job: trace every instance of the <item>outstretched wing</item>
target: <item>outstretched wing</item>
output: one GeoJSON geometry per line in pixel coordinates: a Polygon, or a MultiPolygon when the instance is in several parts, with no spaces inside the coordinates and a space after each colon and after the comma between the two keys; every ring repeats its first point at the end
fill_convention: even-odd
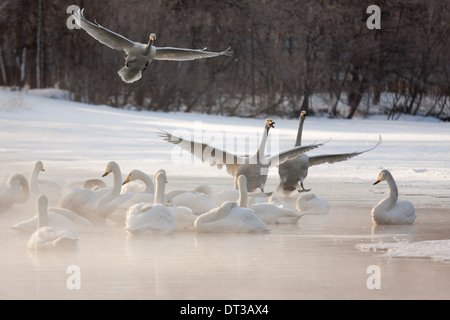
{"type": "Polygon", "coordinates": [[[170,143],[174,144],[187,151],[191,153],[202,161],[208,163],[212,166],[216,166],[220,169],[225,165],[228,173],[234,176],[238,169],[239,165],[245,163],[245,159],[229,153],[209,145],[205,143],[201,143],[178,137],[159,129],[158,135],[164,140],[170,143]]]}
{"type": "Polygon", "coordinates": [[[127,53],[134,47],[134,42],[128,39],[123,36],[103,27],[97,23],[93,23],[85,19],[83,12],[84,12],[84,9],[75,11],[72,16],[75,18],[75,22],[90,35],[97,40],[103,44],[113,49],[125,51],[127,53]]]}
{"type": "Polygon", "coordinates": [[[318,147],[323,145],[325,143],[320,143],[318,144],[313,144],[304,146],[300,146],[289,149],[282,152],[276,155],[272,156],[266,158],[266,161],[270,162],[270,165],[273,166],[279,163],[283,163],[284,161],[292,159],[302,154],[314,149],[318,148],[318,147]]]}
{"type": "Polygon", "coordinates": [[[381,134],[377,143],[374,147],[363,151],[350,153],[334,154],[326,155],[310,156],[309,159],[309,166],[319,165],[325,163],[332,163],[344,161],[361,154],[370,151],[374,149],[379,145],[380,145],[382,141],[381,134]]]}
{"type": "Polygon", "coordinates": [[[198,49],[190,49],[167,47],[156,47],[156,54],[154,59],[157,60],[185,61],[207,58],[215,57],[223,55],[226,56],[231,56],[234,52],[228,48],[227,50],[220,52],[212,52],[204,50],[198,49]]]}

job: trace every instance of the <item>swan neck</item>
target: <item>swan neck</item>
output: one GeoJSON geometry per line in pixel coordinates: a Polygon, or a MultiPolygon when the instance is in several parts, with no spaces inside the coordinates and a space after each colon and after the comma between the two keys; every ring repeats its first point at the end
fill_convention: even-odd
{"type": "Polygon", "coordinates": [[[302,140],[302,136],[303,126],[305,119],[305,118],[303,115],[300,120],[298,129],[297,136],[295,144],[295,147],[300,146],[301,146],[302,140]]]}
{"type": "Polygon", "coordinates": [[[113,184],[112,188],[102,197],[97,201],[96,205],[96,209],[98,213],[101,213],[108,212],[110,208],[109,208],[108,204],[111,200],[120,195],[121,190],[122,186],[122,180],[120,168],[118,166],[114,166],[111,171],[114,177],[113,184]]]}
{"type": "Polygon", "coordinates": [[[32,173],[30,177],[30,187],[31,191],[37,193],[39,192],[38,187],[38,179],[39,171],[36,166],[35,166],[32,173]]]}
{"type": "Polygon", "coordinates": [[[150,177],[142,172],[139,173],[139,178],[143,181],[146,187],[144,191],[146,193],[152,193],[152,195],[155,191],[154,185],[150,177]]]}
{"type": "Polygon", "coordinates": [[[154,202],[156,204],[164,204],[165,185],[164,181],[160,180],[162,179],[157,179],[156,182],[156,190],[154,202]]]}
{"type": "Polygon", "coordinates": [[[389,176],[386,180],[390,190],[389,192],[389,196],[388,198],[390,199],[391,205],[395,205],[396,201],[397,203],[398,195],[398,189],[396,184],[392,176],[389,176]]]}
{"type": "Polygon", "coordinates": [[[238,206],[241,207],[246,208],[248,205],[248,194],[247,187],[245,183],[240,183],[239,186],[239,193],[238,206]]]}
{"type": "Polygon", "coordinates": [[[264,156],[265,154],[265,149],[268,137],[268,135],[270,128],[265,128],[263,134],[260,144],[257,151],[258,161],[259,162],[266,158],[264,156]]]}
{"type": "Polygon", "coordinates": [[[17,176],[13,176],[13,177],[8,184],[10,187],[14,188],[14,201],[19,204],[22,204],[28,201],[29,196],[30,192],[30,187],[26,178],[20,175],[15,175],[17,176]],[[18,191],[17,186],[15,183],[13,185],[13,181],[17,181],[19,182],[20,192],[15,192],[18,191]]]}

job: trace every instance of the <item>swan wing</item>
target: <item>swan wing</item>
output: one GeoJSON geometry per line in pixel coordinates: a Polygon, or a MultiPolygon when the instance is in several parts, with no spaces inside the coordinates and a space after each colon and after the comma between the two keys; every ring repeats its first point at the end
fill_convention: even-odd
{"type": "Polygon", "coordinates": [[[200,49],[187,49],[183,48],[163,47],[156,47],[155,60],[160,60],[183,61],[187,61],[205,58],[215,57],[224,55],[225,56],[231,56],[234,52],[228,48],[227,50],[220,52],[212,52],[200,49]]]}
{"type": "Polygon", "coordinates": [[[286,150],[276,155],[270,156],[265,158],[266,161],[270,163],[271,167],[279,163],[283,163],[284,161],[292,159],[311,150],[318,148],[318,147],[323,145],[325,143],[320,143],[318,144],[313,144],[304,146],[300,146],[289,149],[286,150]]]}
{"type": "Polygon", "coordinates": [[[97,23],[93,23],[89,21],[85,18],[83,13],[84,9],[77,11],[73,13],[76,23],[83,29],[91,36],[103,44],[113,49],[125,51],[127,53],[134,47],[135,43],[127,38],[108,29],[102,26],[97,23]]]}
{"type": "Polygon", "coordinates": [[[344,161],[361,154],[370,151],[374,149],[379,145],[380,145],[382,141],[381,134],[377,143],[374,147],[359,152],[347,153],[337,154],[323,155],[313,156],[309,157],[309,166],[319,165],[325,163],[332,163],[344,161]]]}
{"type": "Polygon", "coordinates": [[[164,140],[170,143],[177,145],[181,148],[191,153],[202,161],[208,163],[212,166],[216,166],[220,169],[224,164],[227,168],[227,171],[234,176],[238,169],[240,164],[246,163],[244,159],[235,155],[211,146],[205,143],[196,142],[186,139],[181,138],[171,134],[159,129],[158,135],[164,140]]]}

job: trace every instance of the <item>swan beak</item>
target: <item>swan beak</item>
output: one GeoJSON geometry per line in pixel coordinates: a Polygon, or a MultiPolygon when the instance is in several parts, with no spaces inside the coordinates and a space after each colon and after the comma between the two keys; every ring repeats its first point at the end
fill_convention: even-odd
{"type": "Polygon", "coordinates": [[[271,120],[269,120],[269,126],[272,128],[274,128],[274,125],[276,123],[271,120]]]}
{"type": "Polygon", "coordinates": [[[378,183],[382,180],[378,179],[376,179],[378,180],[374,182],[373,185],[379,184],[378,183]]]}
{"type": "Polygon", "coordinates": [[[106,171],[105,172],[102,176],[103,177],[107,176],[110,172],[106,171]]]}
{"type": "Polygon", "coordinates": [[[155,34],[151,34],[150,36],[150,40],[155,41],[156,39],[156,35],[155,34]]]}
{"type": "Polygon", "coordinates": [[[130,181],[130,176],[126,176],[128,177],[123,181],[122,185],[124,185],[130,181]]]}

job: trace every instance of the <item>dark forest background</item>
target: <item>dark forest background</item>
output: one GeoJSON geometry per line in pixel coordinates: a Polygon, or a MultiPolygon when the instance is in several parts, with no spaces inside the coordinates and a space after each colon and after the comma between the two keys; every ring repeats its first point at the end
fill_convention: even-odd
{"type": "Polygon", "coordinates": [[[0,0],[0,86],[40,88],[56,87],[70,91],[75,100],[90,103],[150,110],[197,112],[255,117],[262,115],[297,117],[301,110],[324,113],[330,117],[352,118],[380,112],[393,120],[401,114],[434,116],[446,120],[450,115],[449,101],[450,87],[450,7],[447,0],[374,0],[370,1],[350,0],[184,0],[118,1],[0,0]],[[156,45],[192,48],[207,48],[212,51],[222,51],[231,46],[234,56],[185,62],[153,61],[140,81],[132,84],[123,83],[117,73],[124,63],[124,54],[102,45],[82,30],[67,28],[70,15],[66,10],[72,4],[85,9],[85,17],[135,41],[147,42],[150,33],[157,33],[156,45]],[[368,30],[366,23],[368,18],[367,7],[374,4],[381,8],[381,29],[368,30]],[[313,97],[322,97],[325,105],[319,109],[313,107],[313,97]]]}

